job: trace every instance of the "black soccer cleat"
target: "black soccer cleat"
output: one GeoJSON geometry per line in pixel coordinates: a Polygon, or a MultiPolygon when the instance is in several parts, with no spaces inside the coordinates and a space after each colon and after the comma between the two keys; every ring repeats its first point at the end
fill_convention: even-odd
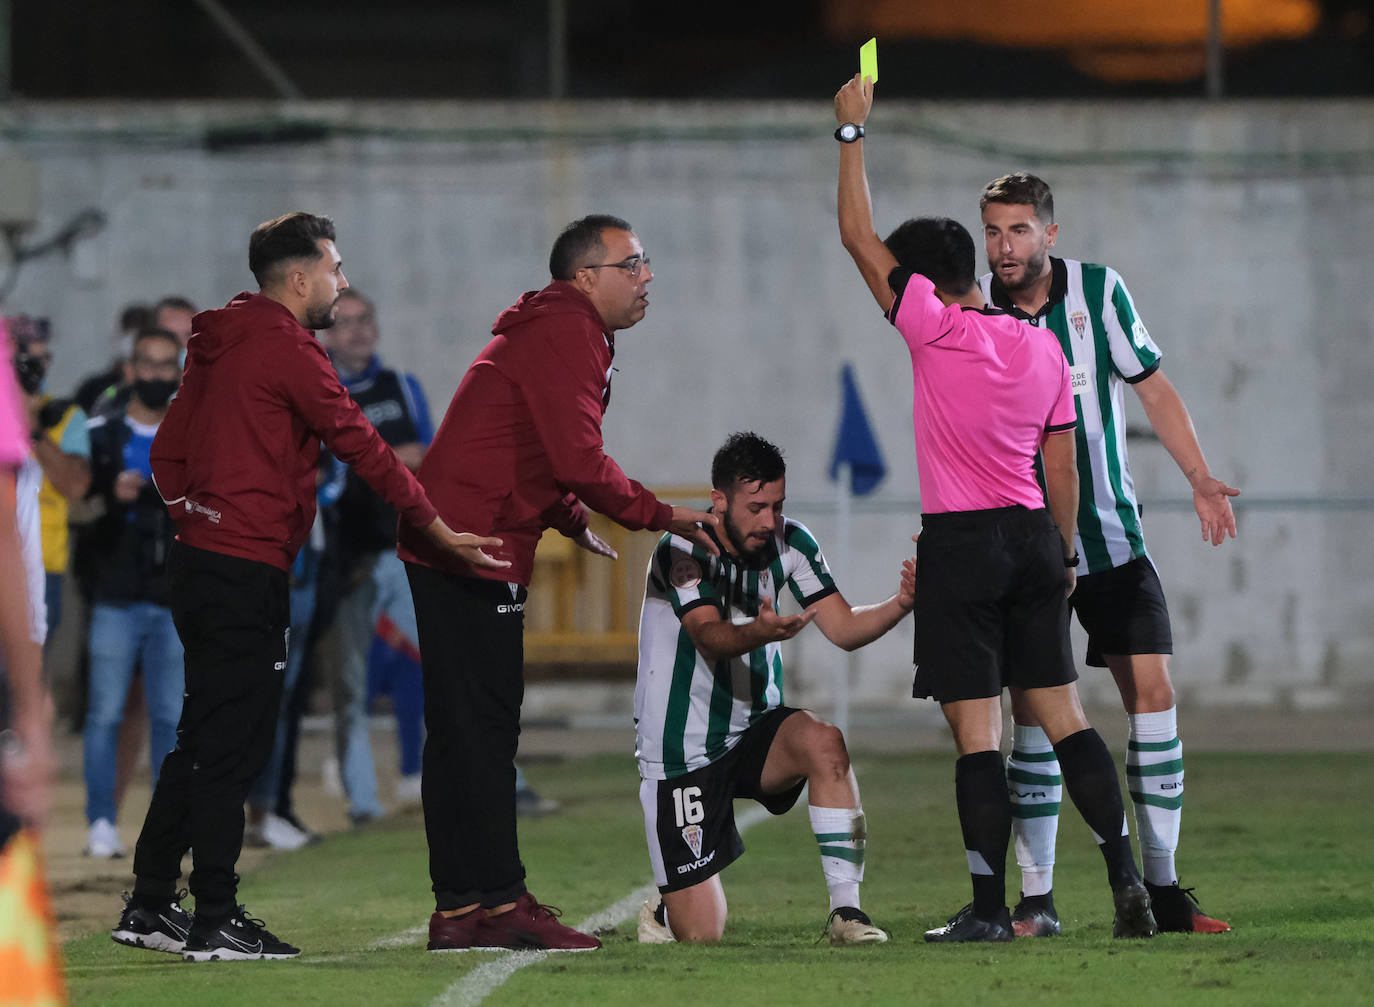
{"type": "Polygon", "coordinates": [[[1157,930],[1156,921],[1151,909],[1150,897],[1144,885],[1137,881],[1113,889],[1113,898],[1115,910],[1113,938],[1148,938],[1154,936],[1157,930]]]}
{"type": "Polygon", "coordinates": [[[1207,916],[1200,908],[1192,889],[1181,889],[1176,880],[1171,886],[1161,886],[1145,883],[1160,932],[1209,933],[1220,933],[1229,931],[1231,927],[1223,921],[1207,916]]]}
{"type": "Polygon", "coordinates": [[[263,920],[249,917],[241,904],[227,917],[217,921],[196,920],[186,941],[182,957],[187,961],[197,962],[238,960],[287,959],[300,955],[300,949],[280,940],[267,930],[263,920]]]}
{"type": "Polygon", "coordinates": [[[1042,895],[1032,896],[1022,895],[1016,907],[1012,910],[1011,917],[1013,929],[1016,937],[1048,937],[1061,935],[1062,929],[1053,901],[1052,891],[1042,895]]]}
{"type": "Polygon", "coordinates": [[[926,931],[924,939],[928,942],[1008,942],[1013,940],[1014,934],[1010,911],[1004,906],[995,919],[989,920],[976,916],[971,902],[957,912],[945,926],[926,931]]]}
{"type": "Polygon", "coordinates": [[[183,889],[178,894],[153,908],[147,908],[140,902],[136,903],[128,892],[123,893],[124,907],[117,925],[110,931],[112,940],[123,945],[173,953],[182,953],[193,924],[193,916],[181,907],[179,900],[189,894],[183,889]]]}

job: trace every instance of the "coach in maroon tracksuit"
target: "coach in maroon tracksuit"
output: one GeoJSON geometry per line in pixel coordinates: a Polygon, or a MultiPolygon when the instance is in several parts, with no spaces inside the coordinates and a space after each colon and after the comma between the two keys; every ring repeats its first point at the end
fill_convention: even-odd
{"type": "Polygon", "coordinates": [[[176,747],[165,759],[136,849],[134,894],[112,936],[121,943],[183,953],[190,960],[291,957],[299,953],[237,907],[235,865],[242,845],[245,795],[271,753],[288,646],[288,569],[313,523],[320,440],[383,496],[439,555],[456,554],[476,564],[493,563],[479,548],[499,541],[456,534],[438,517],[426,494],[349,397],[311,330],[332,325],[336,300],[346,286],[330,220],[297,212],[260,225],[250,239],[249,260],[262,292],[237,296],[225,308],[196,315],[183,384],[159,428],[150,453],[154,479],[179,528],[168,562],[171,609],[185,649],[186,691],[176,747]],[[182,855],[194,850],[189,886],[197,901],[193,927],[174,895],[182,855]]]}
{"type": "Polygon", "coordinates": [[[517,845],[514,766],[523,693],[523,608],[537,542],[545,528],[553,527],[591,552],[614,557],[614,552],[587,527],[587,506],[632,529],[669,529],[711,545],[697,522],[715,520],[703,512],[668,505],[626,475],[604,452],[600,425],[609,396],[615,333],[644,317],[652,272],[639,240],[623,219],[594,215],[568,225],[552,247],[549,286],[524,295],[496,320],[493,338],[468,370],[416,475],[446,519],[504,541],[492,554],[511,562],[509,570],[482,570],[442,554],[411,527],[401,527],[398,552],[406,562],[416,609],[424,680],[426,728],[422,792],[436,910],[430,921],[430,951],[501,947],[583,951],[601,946],[598,940],[563,926],[527,892],[517,845]]]}

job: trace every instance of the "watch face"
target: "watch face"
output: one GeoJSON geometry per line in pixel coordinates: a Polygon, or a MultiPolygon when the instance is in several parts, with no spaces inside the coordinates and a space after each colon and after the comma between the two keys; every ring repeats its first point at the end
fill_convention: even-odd
{"type": "Polygon", "coordinates": [[[846,141],[851,141],[857,138],[857,127],[853,124],[844,124],[841,128],[841,137],[846,141]]]}

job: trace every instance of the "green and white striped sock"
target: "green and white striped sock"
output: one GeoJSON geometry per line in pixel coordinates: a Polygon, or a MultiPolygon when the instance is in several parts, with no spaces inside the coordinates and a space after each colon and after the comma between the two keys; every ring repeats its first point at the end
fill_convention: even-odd
{"type": "Polygon", "coordinates": [[[1130,726],[1127,759],[1127,779],[1136,815],[1137,833],[1141,848],[1143,873],[1146,881],[1159,886],[1171,886],[1177,878],[1174,860],[1180,832],[1184,774],[1182,746],[1177,735],[1176,706],[1166,711],[1129,715],[1130,726]]]}
{"type": "Polygon", "coordinates": [[[1047,736],[1041,727],[1014,724],[1013,752],[1007,760],[1007,780],[1012,809],[1012,821],[1016,855],[1022,876],[1021,892],[1028,896],[1048,894],[1052,889],[1058,819],[1062,797],[1062,779],[1058,759],[1047,736]]]}
{"type": "Polygon", "coordinates": [[[859,886],[863,878],[866,842],[866,821],[861,808],[844,809],[813,806],[808,807],[812,829],[819,847],[823,872],[829,892],[831,912],[840,907],[860,908],[859,886]]]}

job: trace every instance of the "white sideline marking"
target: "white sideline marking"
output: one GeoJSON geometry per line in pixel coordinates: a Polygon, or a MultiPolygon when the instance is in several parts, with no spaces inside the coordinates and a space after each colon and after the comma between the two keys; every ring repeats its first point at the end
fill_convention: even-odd
{"type": "Polygon", "coordinates": [[[386,950],[410,946],[419,942],[422,937],[427,939],[428,927],[427,923],[407,929],[399,933],[376,940],[369,946],[369,950],[386,950]]]}
{"type": "MultiPolygon", "coordinates": [[[[485,963],[468,973],[448,988],[432,1002],[432,1007],[476,1007],[519,970],[543,960],[552,953],[544,951],[512,951],[485,963]]],[[[656,886],[651,883],[637,889],[608,907],[588,917],[574,928],[585,933],[615,927],[635,916],[643,902],[656,890],[656,886]]],[[[375,949],[392,948],[408,945],[427,932],[427,927],[415,927],[394,936],[380,939],[371,946],[375,949]]],[[[736,828],[741,832],[769,818],[770,814],[761,805],[752,805],[736,817],[736,828]]]]}

